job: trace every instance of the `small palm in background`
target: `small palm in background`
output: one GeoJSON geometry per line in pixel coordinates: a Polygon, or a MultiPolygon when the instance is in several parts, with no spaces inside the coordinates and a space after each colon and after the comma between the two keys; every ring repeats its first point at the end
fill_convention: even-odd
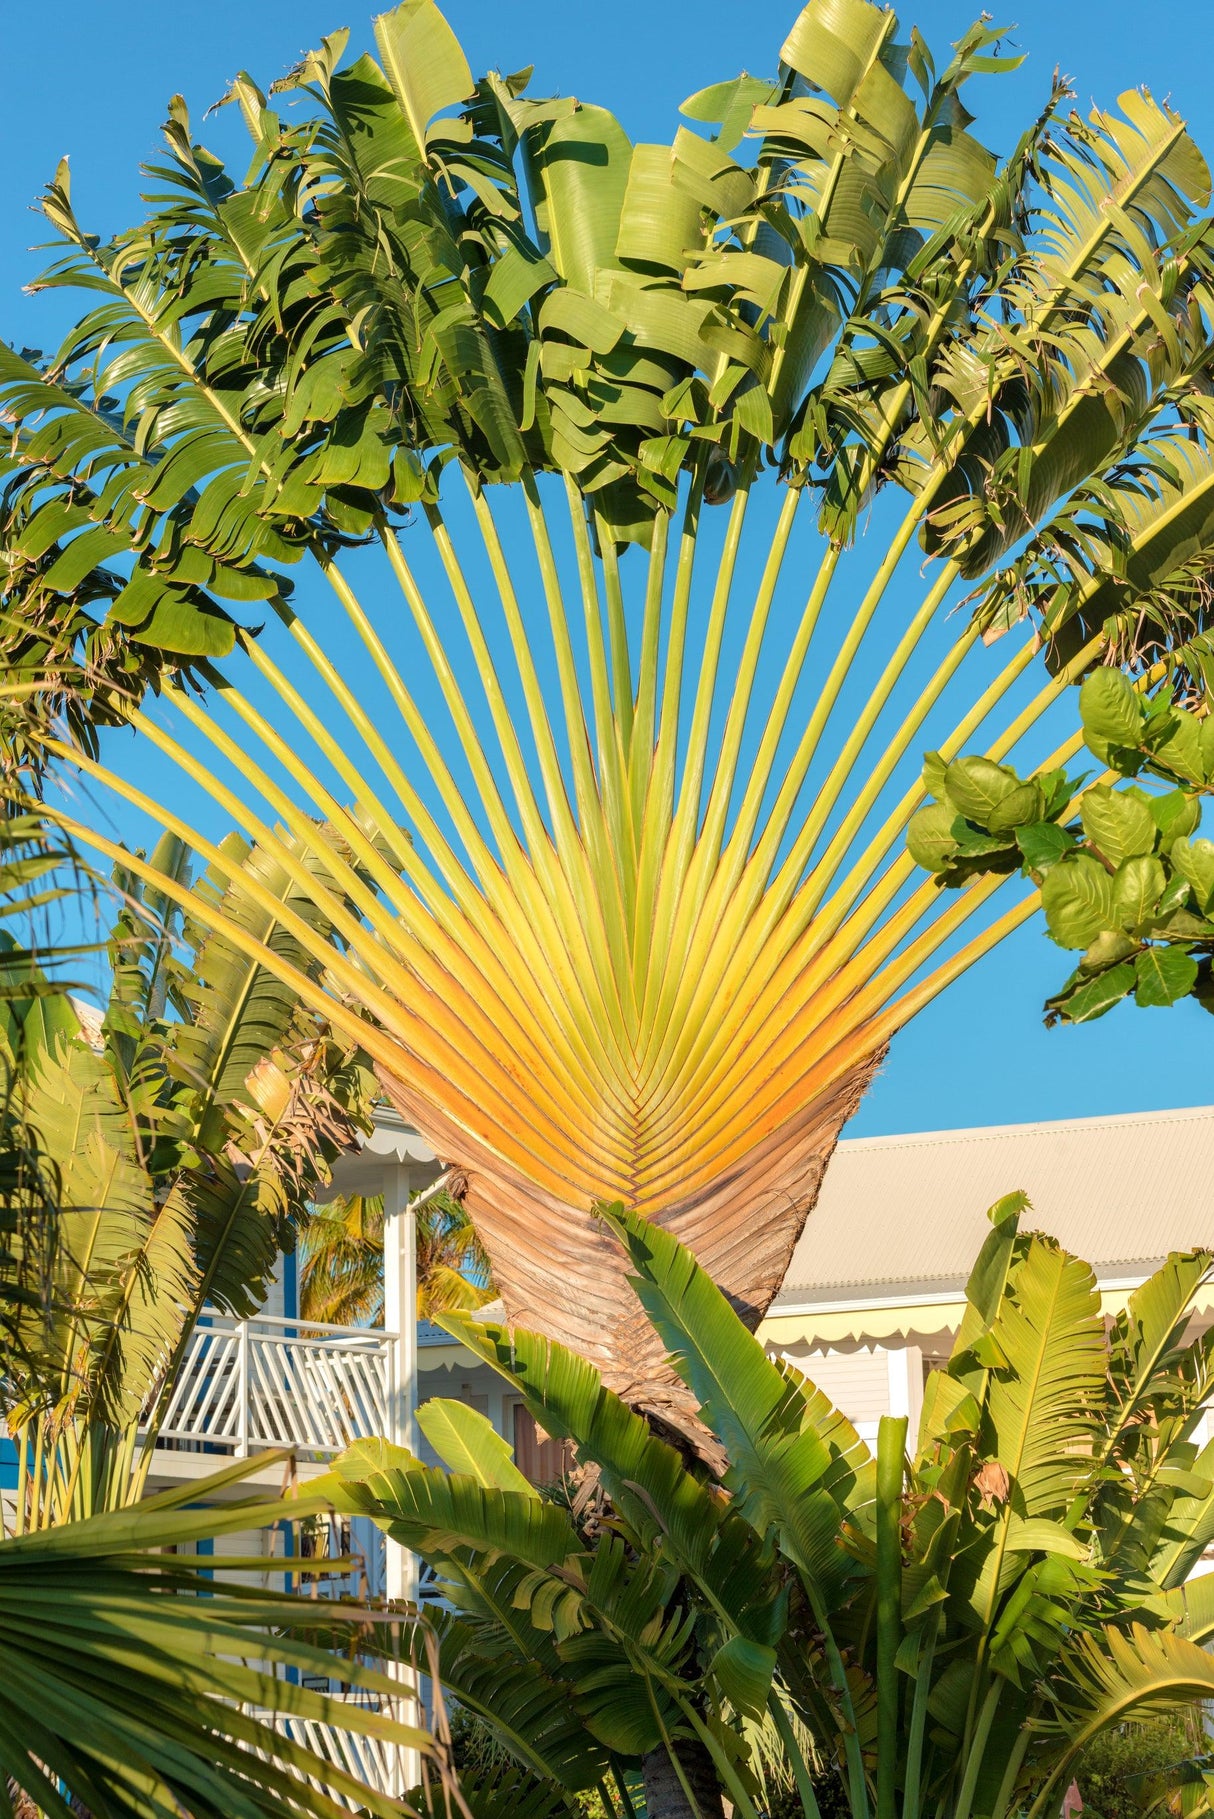
{"type": "Polygon", "coordinates": [[[427,1320],[445,1312],[478,1308],[497,1295],[488,1259],[463,1203],[445,1192],[419,1206],[417,1213],[417,1317],[427,1320]]]}
{"type": "MultiPolygon", "coordinates": [[[[373,1325],[382,1322],[384,1303],[383,1250],[383,1198],[352,1195],[339,1198],[313,1211],[300,1236],[300,1316],[324,1324],[373,1325]]],[[[496,1294],[487,1258],[463,1204],[448,1193],[442,1193],[420,1200],[417,1209],[417,1316],[423,1320],[451,1310],[471,1310],[484,1304],[496,1294]]]]}

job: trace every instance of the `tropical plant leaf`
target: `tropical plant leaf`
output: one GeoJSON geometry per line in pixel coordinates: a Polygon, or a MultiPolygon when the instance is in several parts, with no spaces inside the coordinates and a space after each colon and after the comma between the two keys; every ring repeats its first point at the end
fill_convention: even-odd
{"type": "Polygon", "coordinates": [[[797,1370],[772,1362],[708,1277],[673,1238],[618,1206],[601,1215],[618,1231],[638,1272],[637,1293],[676,1365],[692,1389],[707,1421],[722,1440],[730,1464],[724,1479],[750,1523],[762,1533],[772,1525],[825,1611],[841,1597],[851,1565],[838,1546],[844,1500],[854,1495],[857,1479],[871,1476],[871,1459],[851,1426],[797,1370]]]}
{"type": "MultiPolygon", "coordinates": [[[[390,1695],[397,1685],[383,1670],[333,1655],[330,1644],[367,1616],[361,1607],[335,1604],[319,1615],[315,1603],[240,1583],[220,1592],[185,1548],[206,1537],[240,1532],[281,1518],[283,1505],[239,1501],[218,1509],[179,1507],[211,1487],[197,1479],[184,1489],[127,1509],[0,1541],[0,1616],[13,1669],[0,1696],[0,1768],[49,1813],[68,1817],[74,1797],[99,1816],[162,1813],[173,1802],[199,1814],[282,1814],[299,1811],[302,1778],[311,1777],[307,1810],[336,1819],[348,1800],[386,1816],[394,1804],[295,1742],[275,1722],[286,1717],[339,1724],[392,1747],[429,1749],[429,1739],[366,1703],[345,1705],[299,1685],[298,1671],[336,1675],[369,1694],[390,1695]]],[[[265,1562],[230,1557],[225,1571],[261,1574],[265,1562]]],[[[252,1469],[244,1460],[224,1483],[252,1469]]],[[[301,1500],[299,1515],[317,1506],[301,1500]]]]}
{"type": "Polygon", "coordinates": [[[562,1348],[517,1330],[510,1332],[490,1322],[449,1315],[443,1324],[466,1346],[509,1380],[543,1430],[574,1444],[579,1465],[595,1468],[615,1510],[647,1545],[657,1545],[706,1592],[718,1613],[743,1641],[766,1647],[779,1623],[781,1600],[770,1557],[747,1525],[736,1520],[709,1488],[687,1472],[680,1453],[654,1435],[647,1421],[604,1387],[590,1364],[562,1348]]]}
{"type": "Polygon", "coordinates": [[[431,1397],[419,1407],[417,1420],[426,1438],[451,1472],[473,1477],[484,1486],[530,1496],[535,1496],[533,1487],[514,1464],[511,1447],[486,1418],[462,1402],[445,1398],[431,1397]]]}
{"type": "Polygon", "coordinates": [[[1037,1233],[1016,1239],[1017,1248],[999,1310],[989,1330],[990,1350],[998,1364],[986,1379],[984,1436],[989,1436],[988,1453],[1005,1468],[1010,1480],[1010,1510],[1029,1518],[1058,1515],[1067,1508],[1090,1466],[1084,1462],[1084,1448],[1089,1448],[1106,1372],[1099,1299],[1091,1268],[1037,1233]]]}

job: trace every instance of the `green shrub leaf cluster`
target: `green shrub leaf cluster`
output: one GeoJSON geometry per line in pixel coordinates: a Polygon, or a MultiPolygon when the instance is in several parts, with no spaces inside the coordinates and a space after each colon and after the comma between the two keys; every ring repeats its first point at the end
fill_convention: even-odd
{"type": "Polygon", "coordinates": [[[954,889],[986,876],[1019,872],[1039,886],[1048,933],[1059,946],[1082,955],[1075,970],[1047,1004],[1047,1021],[1089,1022],[1131,995],[1139,1006],[1168,1006],[1189,995],[1214,1010],[1214,842],[1200,835],[1202,799],[1214,791],[1214,720],[1161,693],[1145,696],[1121,670],[1101,666],[1084,679],[1079,693],[1084,742],[1107,771],[1093,780],[1057,769],[1022,777],[1014,768],[977,755],[946,761],[934,753],[926,756],[922,783],[932,798],[909,822],[906,847],[914,860],[954,889]]]}

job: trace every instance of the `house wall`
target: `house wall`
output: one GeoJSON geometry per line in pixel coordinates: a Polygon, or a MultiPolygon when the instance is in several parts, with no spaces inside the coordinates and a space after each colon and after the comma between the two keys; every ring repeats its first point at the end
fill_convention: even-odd
{"type": "Polygon", "coordinates": [[[857,1346],[847,1349],[801,1346],[776,1352],[797,1366],[855,1426],[863,1439],[875,1444],[879,1421],[884,1415],[908,1416],[913,1433],[917,1426],[922,1403],[923,1381],[923,1355],[920,1346],[857,1346]]]}

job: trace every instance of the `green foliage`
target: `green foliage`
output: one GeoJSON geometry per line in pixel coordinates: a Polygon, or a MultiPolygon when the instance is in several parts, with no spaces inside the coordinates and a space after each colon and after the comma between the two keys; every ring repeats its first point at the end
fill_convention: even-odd
{"type": "MultiPolygon", "coordinates": [[[[359,1605],[294,1598],[264,1587],[265,1556],[225,1556],[222,1588],[197,1564],[193,1545],[204,1538],[241,1533],[282,1519],[283,1504],[239,1499],[209,1509],[186,1506],[229,1494],[257,1465],[242,1460],[213,1479],[197,1479],[126,1509],[0,1540],[0,1614],[7,1668],[0,1691],[0,1775],[53,1819],[71,1819],[82,1804],[97,1819],[161,1819],[166,1812],[188,1812],[196,1819],[278,1819],[305,1811],[313,1819],[338,1819],[351,1805],[384,1819],[402,1809],[276,1728],[275,1717],[334,1723],[389,1745],[429,1748],[429,1739],[379,1709],[398,1689],[379,1663],[359,1605]],[[352,1707],[306,1689],[299,1676],[319,1673],[364,1692],[352,1707]]],[[[319,1504],[304,1497],[290,1514],[305,1515],[319,1504]]]]}
{"type": "Polygon", "coordinates": [[[382,1323],[384,1296],[383,1196],[340,1196],[307,1212],[299,1233],[299,1313],[308,1320],[344,1325],[382,1323]]]}
{"type": "Polygon", "coordinates": [[[1191,1819],[1207,1809],[1208,1793],[1200,1778],[1191,1783],[1185,1766],[1208,1751],[1209,1739],[1201,1720],[1200,1707],[1189,1713],[1184,1712],[1110,1729],[1088,1746],[1075,1764],[1075,1776],[1086,1810],[1096,1819],[1136,1819],[1157,1805],[1191,1819]]]}
{"type": "MultiPolygon", "coordinates": [[[[340,1196],[309,1212],[300,1232],[300,1313],[307,1318],[335,1324],[375,1324],[383,1319],[383,1197],[340,1196]]],[[[430,1319],[442,1311],[477,1307],[495,1296],[489,1264],[465,1206],[449,1193],[421,1190],[415,1215],[416,1226],[417,1318],[430,1319]]]]}
{"type": "MultiPolygon", "coordinates": [[[[0,1547],[0,1617],[6,1672],[0,1695],[0,1774],[17,1801],[62,1819],[85,1809],[99,1819],[178,1812],[250,1819],[337,1819],[352,1806],[384,1818],[401,1810],[301,1742],[305,1722],[333,1723],[390,1747],[429,1748],[429,1739],[388,1716],[398,1684],[383,1672],[365,1606],[294,1598],[268,1588],[265,1555],[225,1556],[222,1589],[196,1561],[195,1544],[307,1516],[323,1505],[231,1499],[242,1478],[286,1457],[265,1455],[139,1501],[172,1368],[207,1297],[229,1307],[257,1301],[284,1232],[365,1109],[370,1078],[276,981],[221,939],[194,928],[184,946],[168,899],[123,873],[115,880],[121,909],[109,943],[113,982],[104,1018],[69,996],[75,951],[56,946],[46,913],[89,874],[14,792],[15,807],[0,824],[0,1069],[0,1348],[8,1422],[18,1444],[17,1484],[6,1492],[0,1547]],[[299,1676],[322,1674],[362,1693],[357,1707],[305,1689],[299,1676]]],[[[185,875],[188,855],[168,841],[154,855],[166,878],[185,875]]],[[[246,849],[245,886],[274,876],[246,849]]],[[[237,916],[251,914],[239,881],[223,888],[237,916]]]]}
{"type": "Polygon", "coordinates": [[[643,1307],[702,1412],[700,1457],[690,1463],[604,1387],[592,1366],[553,1343],[465,1316],[447,1316],[447,1328],[502,1375],[547,1432],[572,1442],[578,1463],[572,1500],[554,1500],[517,1481],[488,1422],[466,1409],[426,1427],[451,1472],[426,1467],[400,1448],[357,1447],[339,1461],[327,1490],[434,1564],[451,1607],[440,1627],[443,1680],[501,1752],[565,1794],[637,1769],[647,1755],[694,1742],[709,1751],[723,1791],[745,1819],[774,1811],[814,1816],[835,1798],[857,1819],[894,1793],[896,1811],[961,1818],[1052,1812],[1089,1743],[1140,1712],[1174,1714],[1214,1691],[1214,1665],[1200,1644],[1214,1632],[1214,1602],[1205,1580],[1184,1581],[1214,1531],[1214,1447],[1199,1452],[1191,1437],[1214,1387],[1209,1339],[1185,1336],[1193,1295],[1212,1265],[1209,1252],[1173,1256],[1107,1324],[1091,1270],[1044,1235],[1020,1231],[1023,1194],[995,1206],[950,1361],[928,1377],[918,1443],[903,1460],[904,1423],[883,1422],[876,1459],[799,1369],[768,1357],[688,1251],[656,1225],[615,1206],[601,1216],[627,1252],[643,1307]],[[769,1767],[774,1733],[781,1772],[769,1767]]]}
{"type": "MultiPolygon", "coordinates": [[[[46,1428],[35,1450],[41,1471],[33,1494],[39,1520],[63,1520],[62,1496],[80,1513],[136,1493],[132,1432],[140,1419],[154,1440],[158,1411],[173,1388],[175,1368],[205,1303],[238,1315],[254,1312],[314,1188],[369,1114],[373,1078],[358,1056],[342,1048],[281,982],[231,940],[191,925],[183,933],[169,898],[120,870],[115,880],[122,907],[108,943],[113,982],[104,1016],[94,1018],[15,947],[4,959],[9,982],[31,978],[37,990],[0,997],[0,1060],[8,1085],[8,1141],[22,1163],[7,1195],[7,1216],[25,1258],[33,1235],[48,1223],[54,1235],[40,1295],[25,1294],[12,1322],[5,1386],[10,1424],[25,1437],[46,1428]]],[[[232,917],[269,947],[288,941],[272,907],[291,900],[291,882],[257,850],[241,846],[234,881],[201,886],[219,894],[232,917]]],[[[188,854],[168,836],[153,855],[154,874],[179,881],[187,873],[188,854]]]]}
{"type": "MultiPolygon", "coordinates": [[[[266,1555],[225,1556],[222,1589],[194,1557],[195,1544],[308,1516],[323,1504],[231,1500],[242,1478],[286,1458],[267,1454],[141,1501],[160,1398],[171,1392],[173,1363],[208,1295],[226,1306],[261,1294],[267,1265],[306,1194],[364,1113],[368,1077],[278,985],[217,938],[196,930],[184,948],[167,900],[120,875],[121,910],[109,944],[114,980],[104,1018],[68,995],[74,954],[44,935],[45,914],[85,874],[31,806],[1,823],[0,910],[8,925],[0,952],[0,1235],[0,1331],[7,1414],[18,1445],[18,1481],[6,1493],[0,1549],[0,1616],[6,1672],[0,1696],[0,1775],[21,1801],[63,1819],[83,1809],[102,1819],[163,1814],[339,1817],[352,1805],[385,1818],[401,1809],[314,1754],[300,1739],[305,1722],[333,1723],[390,1747],[429,1747],[429,1740],[388,1716],[397,1686],[382,1670],[365,1606],[315,1602],[268,1589],[266,1555]],[[303,1688],[301,1674],[336,1679],[363,1696],[354,1708],[303,1688]]],[[[167,875],[184,876],[187,855],[169,842],[155,856],[167,875]]],[[[239,883],[228,885],[230,901],[243,914],[239,883]]],[[[250,852],[246,877],[266,877],[250,852]]]]}
{"type": "Polygon", "coordinates": [[[571,1794],[521,1770],[506,1750],[499,1745],[484,1724],[459,1705],[450,1716],[451,1762],[458,1776],[461,1796],[474,1819],[517,1819],[522,1813],[533,1819],[622,1819],[623,1811],[618,1798],[608,1788],[571,1794]]]}
{"type": "MultiPolygon", "coordinates": [[[[60,1175],[55,1159],[47,1154],[29,1120],[21,1076],[8,1057],[0,1058],[0,1337],[8,1378],[36,1379],[47,1390],[43,1339],[55,1302],[55,1268],[59,1234],[60,1175]]],[[[89,873],[70,846],[50,836],[34,805],[16,789],[7,794],[0,817],[0,1018],[21,1018],[32,1010],[37,1014],[72,989],[74,971],[85,950],[54,941],[50,918],[72,888],[84,893],[89,873]]]]}
{"type": "Polygon", "coordinates": [[[1062,770],[1023,780],[1013,768],[975,755],[946,763],[935,753],[926,759],[922,781],[935,799],[917,811],[908,826],[910,856],[952,888],[982,876],[1019,871],[1039,885],[1047,929],[1059,946],[1083,952],[1078,968],[1047,1004],[1047,1020],[1090,1021],[1132,994],[1139,1006],[1168,1006],[1189,995],[1214,1009],[1214,843],[1199,835],[1202,798],[1214,792],[1214,721],[1177,701],[1168,690],[1151,696],[1136,688],[1121,670],[1101,666],[1083,680],[1079,697],[1086,746],[1119,782],[1069,780],[1062,770]]]}
{"type": "MultiPolygon", "coordinates": [[[[64,254],[41,283],[91,289],[97,305],[53,361],[4,350],[0,388],[20,428],[6,496],[10,588],[26,619],[70,645],[87,607],[102,607],[111,640],[184,662],[227,653],[242,603],[283,597],[278,571],[311,542],[364,531],[383,508],[432,499],[446,459],[491,482],[549,468],[575,478],[611,536],[647,540],[684,464],[717,451],[710,492],[729,494],[737,466],[769,447],[806,472],[831,459],[848,425],[880,423],[872,385],[934,352],[935,291],[960,246],[973,273],[993,279],[996,249],[985,240],[995,160],[964,128],[961,86],[993,68],[1001,32],[975,26],[940,74],[921,62],[922,102],[900,91],[899,48],[875,7],[822,20],[808,7],[785,42],[776,78],[702,91],[684,111],[703,126],[725,113],[717,142],[683,127],[670,147],[634,146],[606,109],[526,95],[527,75],[475,79],[442,13],[410,2],[375,22],[378,55],[342,64],[348,33],[334,32],[267,96],[242,72],[227,98],[241,107],[255,153],[243,188],[195,138],[179,97],[165,126],[169,162],[154,169],[164,201],[150,225],[101,245],[77,224],[64,165],[42,200],[64,254]],[[818,360],[846,323],[835,372],[806,396],[818,360]],[[835,99],[809,103],[798,90],[827,71],[835,99]],[[728,156],[745,126],[756,141],[743,164],[728,156]],[[885,313],[879,358],[859,350],[885,313]],[[161,424],[154,439],[132,429],[149,415],[161,424]],[[832,122],[864,124],[844,142],[832,122]],[[111,564],[134,553],[130,578],[111,564]]],[[[1000,185],[992,213],[1006,232],[1015,220],[1015,171],[1000,185]]],[[[831,522],[853,518],[859,500],[835,486],[831,522]]],[[[1174,156],[1177,186],[1203,180],[1174,156]]]]}
{"type": "Polygon", "coordinates": [[[1019,63],[984,18],[938,68],[918,33],[899,45],[896,18],[868,4],[806,6],[792,24],[772,78],[722,81],[689,98],[671,146],[634,145],[608,111],[567,98],[530,98],[527,74],[475,77],[439,8],[410,0],[375,22],[377,54],[343,63],[348,33],[333,32],[266,96],[243,71],[231,86],[254,150],[243,185],[196,139],[180,96],[171,105],[149,222],[102,244],[76,221],[65,163],[41,200],[62,254],[40,284],[87,290],[95,305],[55,356],[0,352],[0,394],[16,431],[3,467],[4,594],[21,627],[11,647],[19,674],[58,674],[56,698],[88,702],[79,727],[118,716],[163,667],[191,669],[230,652],[249,604],[284,610],[288,568],[310,547],[331,551],[390,512],[436,501],[442,467],[453,458],[480,484],[557,471],[585,495],[600,539],[648,542],[689,467],[711,502],[725,500],[759,461],[821,488],[823,528],[845,542],[873,485],[887,477],[931,505],[923,541],[977,577],[1028,534],[1028,548],[987,586],[978,614],[988,629],[1044,609],[1052,637],[1138,597],[1192,556],[1209,519],[1207,458],[1158,419],[1184,396],[1186,435],[1203,422],[1199,380],[1208,356],[1206,274],[1198,216],[1210,193],[1205,163],[1171,112],[1138,93],[1122,97],[1123,115],[1065,116],[1063,85],[1002,168],[971,131],[963,88],[1019,63]],[[1178,490],[1193,495],[1187,543],[1155,525],[1178,490]],[[1023,258],[1033,207],[1060,249],[1055,257],[1023,258]],[[1096,168],[1120,198],[1116,220],[1103,217],[1096,168]],[[1121,543],[1137,527],[1144,547],[1126,560],[1121,543]],[[1063,329],[1082,299],[1082,328],[1063,329]]]}

